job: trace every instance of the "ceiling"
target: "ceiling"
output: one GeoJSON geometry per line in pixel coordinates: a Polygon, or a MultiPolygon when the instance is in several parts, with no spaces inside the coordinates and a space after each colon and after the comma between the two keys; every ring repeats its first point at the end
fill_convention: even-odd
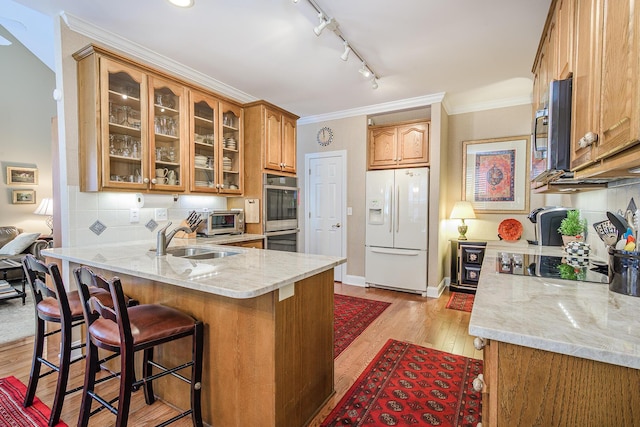
{"type": "MultiPolygon", "coordinates": [[[[305,0],[295,3],[291,0],[197,0],[193,8],[178,9],[164,0],[15,0],[1,0],[5,16],[22,22],[28,34],[37,30],[29,17],[20,15],[19,10],[34,10],[52,18],[64,10],[68,22],[81,22],[83,28],[94,27],[117,47],[126,44],[176,62],[194,72],[229,86],[226,95],[245,99],[265,99],[302,117],[318,117],[338,112],[361,110],[377,105],[410,105],[406,100],[427,98],[445,93],[445,106],[453,114],[492,105],[496,106],[531,102],[531,68],[551,0],[510,0],[405,0],[393,2],[386,0],[315,0],[319,6],[339,23],[339,30],[379,77],[377,90],[358,71],[362,64],[352,53],[347,61],[342,61],[343,43],[333,32],[326,30],[318,37],[312,31],[319,21],[315,9],[305,0]],[[6,16],[7,4],[17,6],[11,16],[6,16]]],[[[31,44],[44,47],[43,35],[31,44]]],[[[0,24],[12,31],[0,18],[0,24]]],[[[19,38],[29,49],[28,43],[19,38]]]]}

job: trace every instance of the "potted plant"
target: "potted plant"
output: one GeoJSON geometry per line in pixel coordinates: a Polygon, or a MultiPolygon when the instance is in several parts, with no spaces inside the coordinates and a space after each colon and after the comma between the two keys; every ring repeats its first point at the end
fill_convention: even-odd
{"type": "Polygon", "coordinates": [[[584,241],[584,233],[587,228],[587,223],[586,219],[580,219],[580,212],[576,210],[572,210],[567,212],[566,218],[563,219],[558,230],[562,236],[564,245],[571,241],[584,241]]]}

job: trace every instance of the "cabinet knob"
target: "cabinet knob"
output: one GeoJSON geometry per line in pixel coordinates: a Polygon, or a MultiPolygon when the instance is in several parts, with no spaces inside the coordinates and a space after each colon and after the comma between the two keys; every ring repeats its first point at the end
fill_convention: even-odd
{"type": "MultiPolygon", "coordinates": [[[[151,178],[151,183],[154,184],[158,183],[157,182],[157,179],[153,178],[152,180],[151,178]]],[[[148,181],[148,177],[146,180],[148,181]]]]}
{"type": "Polygon", "coordinates": [[[485,347],[486,343],[486,340],[480,337],[475,337],[473,343],[475,349],[477,350],[481,350],[485,347]]]}
{"type": "Polygon", "coordinates": [[[596,133],[592,132],[588,132],[579,140],[578,144],[581,148],[585,148],[591,145],[598,140],[598,136],[596,133]]]}
{"type": "Polygon", "coordinates": [[[483,388],[485,383],[484,382],[483,374],[479,374],[473,381],[472,384],[474,391],[479,392],[481,392],[483,388]]]}
{"type": "Polygon", "coordinates": [[[144,183],[147,184],[149,183],[149,178],[145,177],[143,180],[144,183]]]}

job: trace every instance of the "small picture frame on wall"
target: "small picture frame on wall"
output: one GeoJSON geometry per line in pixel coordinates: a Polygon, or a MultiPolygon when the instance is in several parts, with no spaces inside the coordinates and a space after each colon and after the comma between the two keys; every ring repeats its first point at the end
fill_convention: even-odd
{"type": "Polygon", "coordinates": [[[34,168],[11,167],[7,167],[7,185],[38,185],[38,169],[34,168]]]}
{"type": "Polygon", "coordinates": [[[34,190],[12,190],[12,204],[36,204],[36,196],[34,190]]]}

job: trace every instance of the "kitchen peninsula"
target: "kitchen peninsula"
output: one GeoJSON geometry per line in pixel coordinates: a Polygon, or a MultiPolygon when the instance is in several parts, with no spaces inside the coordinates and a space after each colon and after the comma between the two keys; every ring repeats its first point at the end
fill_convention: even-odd
{"type": "MultiPolygon", "coordinates": [[[[203,385],[203,419],[208,425],[225,426],[304,426],[334,392],[333,327],[333,268],[345,262],[345,258],[207,244],[205,239],[174,239],[170,248],[186,246],[238,252],[234,255],[205,260],[156,255],[150,242],[133,242],[95,246],[49,249],[42,252],[47,258],[69,262],[70,269],[84,264],[109,278],[116,275],[121,278],[125,292],[142,303],[157,303],[175,307],[205,322],[205,333],[203,385]]],[[[187,408],[189,395],[175,380],[163,378],[158,384],[157,394],[163,399],[181,408],[187,408]]],[[[157,352],[157,358],[179,362],[188,359],[190,348],[179,342],[177,346],[166,346],[157,352]]]]}
{"type": "Polygon", "coordinates": [[[484,339],[476,342],[478,347],[484,346],[483,426],[529,426],[590,425],[597,426],[638,425],[640,418],[640,395],[638,391],[640,377],[640,298],[610,292],[606,283],[593,283],[498,273],[497,266],[502,252],[539,255],[566,256],[559,247],[542,247],[518,243],[490,242],[487,247],[469,326],[470,334],[484,339]]]}

